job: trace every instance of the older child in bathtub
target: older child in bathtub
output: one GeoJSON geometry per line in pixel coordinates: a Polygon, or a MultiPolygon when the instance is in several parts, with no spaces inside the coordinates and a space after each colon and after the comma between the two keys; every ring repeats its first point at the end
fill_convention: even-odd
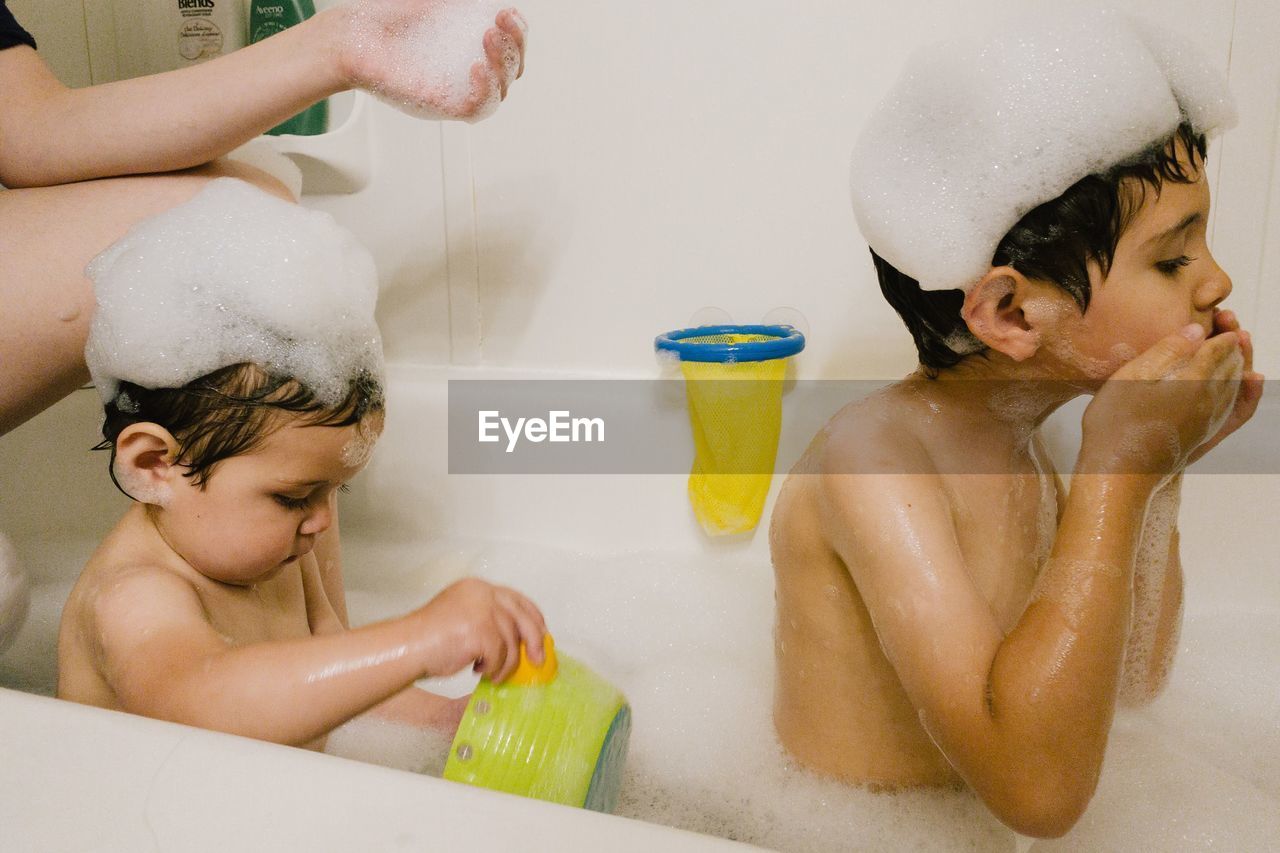
{"type": "Polygon", "coordinates": [[[407,615],[354,629],[347,626],[339,559],[336,495],[364,466],[383,426],[381,347],[371,314],[376,288],[371,258],[328,217],[278,201],[244,184],[223,178],[188,203],[139,226],[91,265],[98,303],[86,355],[105,403],[104,443],[112,450],[112,475],[134,503],[94,552],[65,605],[60,632],[58,696],[74,701],[281,743],[322,748],[327,732],[365,711],[452,732],[464,705],[412,687],[419,677],[450,674],[470,665],[499,681],[515,669],[520,642],[540,662],[545,623],[537,607],[520,593],[473,579],[458,582],[407,615]],[[207,234],[208,244],[192,249],[182,237],[207,234]]]}
{"type": "Polygon", "coordinates": [[[1178,638],[1182,591],[1176,518],[1183,471],[1253,416],[1263,381],[1251,368],[1251,337],[1221,304],[1233,286],[1205,243],[1210,204],[1204,134],[1233,121],[1226,85],[1199,65],[1177,66],[1168,45],[1127,20],[1055,21],[976,48],[943,46],[918,58],[868,125],[854,155],[853,190],[860,225],[871,246],[882,290],[916,338],[920,368],[883,392],[845,407],[814,440],[782,488],[772,520],[771,547],[777,584],[775,725],[783,745],[805,766],[852,783],[883,787],[969,785],[1004,823],[1030,836],[1059,836],[1077,821],[1095,790],[1116,703],[1149,701],[1165,683],[1178,638]],[[1037,429],[1050,413],[1080,393],[1094,396],[1083,417],[1083,439],[1069,494],[1056,475],[1037,429]]]}

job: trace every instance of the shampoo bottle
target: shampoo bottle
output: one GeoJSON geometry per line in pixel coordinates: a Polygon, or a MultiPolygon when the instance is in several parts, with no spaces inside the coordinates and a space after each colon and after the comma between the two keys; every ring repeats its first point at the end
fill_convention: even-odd
{"type": "MultiPolygon", "coordinates": [[[[250,43],[256,43],[315,15],[314,0],[250,0],[248,33],[250,43]]],[[[328,102],[326,98],[313,105],[268,131],[269,134],[317,135],[326,132],[328,121],[328,102]]]]}
{"type": "Polygon", "coordinates": [[[118,68],[116,80],[169,71],[206,61],[231,52],[246,45],[246,7],[241,0],[112,0],[111,7],[115,30],[118,68]]]}

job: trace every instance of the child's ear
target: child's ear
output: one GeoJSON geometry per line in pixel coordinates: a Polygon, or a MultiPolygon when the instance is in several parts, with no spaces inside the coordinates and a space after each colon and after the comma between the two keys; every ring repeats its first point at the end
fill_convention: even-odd
{"type": "Polygon", "coordinates": [[[164,505],[172,494],[172,478],[183,474],[176,462],[179,444],[169,431],[153,422],[138,422],[130,425],[121,431],[115,442],[115,458],[113,470],[118,483],[123,491],[139,502],[164,505]]]}
{"type": "Polygon", "coordinates": [[[989,348],[1001,352],[1016,361],[1023,361],[1036,353],[1040,343],[1039,333],[1024,311],[1025,302],[1033,295],[1030,282],[1024,275],[1010,266],[992,268],[966,295],[961,314],[970,331],[989,348]]]}

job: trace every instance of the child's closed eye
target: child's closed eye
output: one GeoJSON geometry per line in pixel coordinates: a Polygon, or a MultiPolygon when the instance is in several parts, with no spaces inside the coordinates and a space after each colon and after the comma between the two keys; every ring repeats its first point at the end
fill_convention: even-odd
{"type": "Polygon", "coordinates": [[[299,498],[281,494],[273,494],[273,499],[284,508],[291,510],[298,510],[305,509],[309,502],[309,496],[299,498]]]}
{"type": "Polygon", "coordinates": [[[1188,265],[1197,259],[1183,255],[1175,258],[1156,263],[1156,267],[1164,274],[1171,277],[1176,275],[1178,270],[1188,265]]]}
{"type": "MultiPolygon", "coordinates": [[[[283,507],[289,510],[301,510],[306,508],[311,502],[315,493],[300,497],[296,497],[283,494],[273,494],[273,499],[283,507]]],[[[345,493],[350,491],[349,485],[344,483],[338,487],[339,491],[345,493]]]]}

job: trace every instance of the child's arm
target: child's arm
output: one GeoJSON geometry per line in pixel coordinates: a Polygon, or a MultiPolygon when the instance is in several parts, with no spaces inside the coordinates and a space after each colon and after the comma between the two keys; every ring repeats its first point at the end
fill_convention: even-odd
{"type": "MultiPolygon", "coordinates": [[[[1189,382],[1134,382],[1099,393],[1086,416],[1085,442],[1051,556],[1041,575],[1036,595],[1013,630],[1005,637],[966,569],[940,478],[932,475],[826,475],[824,527],[855,579],[885,652],[919,714],[922,725],[955,768],[1004,822],[1025,834],[1060,836],[1079,818],[1095,788],[1112,717],[1130,616],[1133,564],[1148,501],[1160,476],[1125,473],[1136,470],[1159,471],[1172,464],[1167,435],[1142,429],[1153,412],[1189,439],[1203,440],[1209,414],[1199,410],[1199,385],[1189,382]]],[[[1201,344],[1172,336],[1132,364],[1127,377],[1230,374],[1236,341],[1226,336],[1201,344]]],[[[924,449],[899,446],[885,460],[884,471],[929,470],[924,449]]],[[[867,447],[841,447],[833,440],[829,452],[873,457],[867,447]]]]}
{"type": "Polygon", "coordinates": [[[540,660],[545,625],[536,607],[518,592],[467,579],[449,587],[426,605],[408,615],[342,633],[232,647],[207,620],[197,593],[186,581],[164,570],[139,569],[101,592],[93,605],[93,629],[99,638],[99,667],[125,711],[286,744],[305,744],[394,694],[421,676],[452,674],[475,661],[479,670],[501,681],[516,665],[518,643],[524,641],[534,660],[540,660]]]}

